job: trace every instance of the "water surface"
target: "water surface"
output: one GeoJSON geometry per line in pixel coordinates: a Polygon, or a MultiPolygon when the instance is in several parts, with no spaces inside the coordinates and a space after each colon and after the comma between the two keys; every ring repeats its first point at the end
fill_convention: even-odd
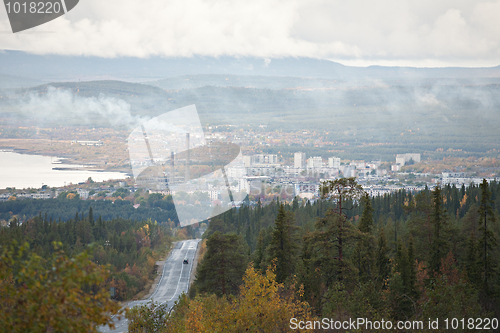
{"type": "Polygon", "coordinates": [[[106,181],[112,179],[123,179],[127,177],[126,173],[116,172],[102,172],[85,170],[83,166],[66,164],[61,163],[61,158],[47,156],[35,155],[21,154],[10,151],[0,151],[0,189],[4,189],[7,187],[14,187],[18,189],[27,188],[40,188],[44,185],[51,187],[57,187],[84,182],[90,177],[97,182],[106,181]],[[83,170],[53,170],[53,168],[80,168],[83,170]]]}

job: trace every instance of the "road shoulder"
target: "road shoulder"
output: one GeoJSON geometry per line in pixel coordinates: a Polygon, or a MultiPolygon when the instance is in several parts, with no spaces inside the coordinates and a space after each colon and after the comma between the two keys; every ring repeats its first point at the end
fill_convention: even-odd
{"type": "Polygon", "coordinates": [[[157,275],[154,280],[150,287],[150,288],[147,294],[140,298],[140,300],[145,300],[149,299],[154,292],[163,274],[163,268],[165,263],[171,255],[173,250],[178,242],[173,242],[171,246],[171,247],[166,255],[163,260],[156,261],[157,269],[157,275]]]}
{"type": "Polygon", "coordinates": [[[193,264],[192,268],[189,283],[189,287],[193,283],[196,277],[197,265],[198,265],[201,247],[203,240],[201,240],[197,243],[197,247],[195,257],[193,261],[193,264]]]}

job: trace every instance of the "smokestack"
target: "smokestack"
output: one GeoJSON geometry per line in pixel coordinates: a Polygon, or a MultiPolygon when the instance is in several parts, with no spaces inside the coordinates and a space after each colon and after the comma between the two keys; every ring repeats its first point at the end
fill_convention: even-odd
{"type": "Polygon", "coordinates": [[[170,174],[170,181],[169,179],[170,184],[174,184],[175,176],[174,159],[174,153],[175,152],[171,151],[171,161],[170,165],[171,169],[170,174]]]}
{"type": "Polygon", "coordinates": [[[186,163],[185,180],[186,182],[190,180],[189,170],[190,158],[190,150],[189,152],[190,146],[190,134],[188,133],[186,133],[186,152],[187,154],[186,159],[186,163]]]}

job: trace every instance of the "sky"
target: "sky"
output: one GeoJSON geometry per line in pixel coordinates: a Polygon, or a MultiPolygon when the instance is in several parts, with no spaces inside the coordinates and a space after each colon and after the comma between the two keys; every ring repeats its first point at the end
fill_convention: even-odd
{"type": "Polygon", "coordinates": [[[375,65],[429,67],[486,67],[500,65],[500,1],[466,0],[329,0],[231,0],[80,0],[79,4],[67,14],[41,26],[13,34],[4,7],[0,7],[0,50],[20,50],[40,54],[96,56],[109,58],[127,56],[146,58],[151,56],[188,57],[195,55],[212,56],[259,57],[265,59],[288,57],[307,57],[333,60],[346,65],[361,66],[375,65]]]}

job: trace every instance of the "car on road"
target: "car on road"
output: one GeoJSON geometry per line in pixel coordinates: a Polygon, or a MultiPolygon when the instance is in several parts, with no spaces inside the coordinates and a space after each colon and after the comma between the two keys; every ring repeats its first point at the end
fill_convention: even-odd
{"type": "Polygon", "coordinates": [[[188,259],[184,259],[183,262],[183,264],[189,264],[188,259]]]}

